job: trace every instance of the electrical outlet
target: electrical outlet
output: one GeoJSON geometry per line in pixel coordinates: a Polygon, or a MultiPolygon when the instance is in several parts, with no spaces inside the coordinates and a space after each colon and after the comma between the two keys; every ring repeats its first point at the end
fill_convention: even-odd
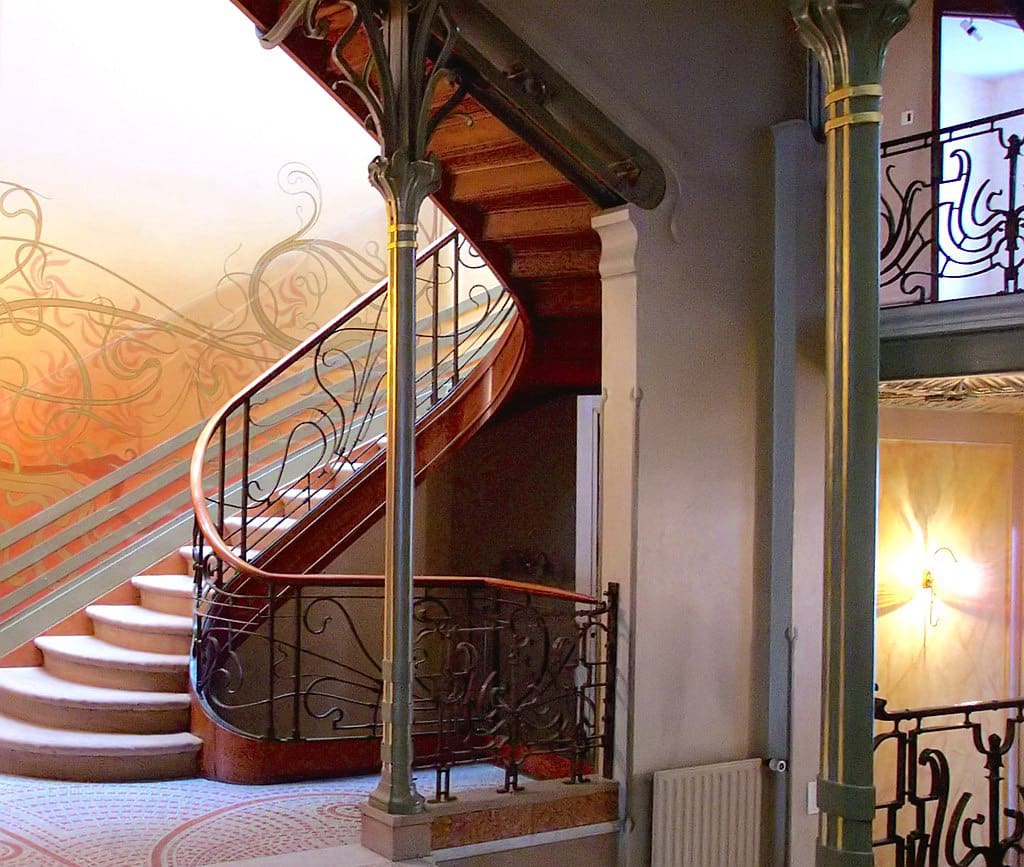
{"type": "Polygon", "coordinates": [[[807,811],[808,815],[814,815],[819,813],[819,809],[817,803],[817,784],[816,780],[812,780],[807,783],[807,811]]]}
{"type": "Polygon", "coordinates": [[[908,126],[914,124],[915,115],[913,110],[904,110],[900,116],[900,122],[901,126],[908,126]]]}

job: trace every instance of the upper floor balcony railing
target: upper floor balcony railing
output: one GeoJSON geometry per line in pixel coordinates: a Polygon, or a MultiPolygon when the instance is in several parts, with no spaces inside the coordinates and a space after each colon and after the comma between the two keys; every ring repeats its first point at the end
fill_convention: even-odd
{"type": "Polygon", "coordinates": [[[1020,739],[1024,716],[1024,698],[972,702],[943,707],[888,710],[885,700],[878,698],[875,705],[875,763],[876,809],[874,849],[875,863],[884,867],[1000,867],[1019,864],[1024,853],[1024,787],[1020,786],[1020,739]]]}
{"type": "Polygon", "coordinates": [[[1024,108],[884,143],[881,152],[882,190],[881,215],[881,303],[883,307],[1024,292],[1021,270],[1024,263],[1024,174],[1021,157],[1024,134],[1024,108]]]}

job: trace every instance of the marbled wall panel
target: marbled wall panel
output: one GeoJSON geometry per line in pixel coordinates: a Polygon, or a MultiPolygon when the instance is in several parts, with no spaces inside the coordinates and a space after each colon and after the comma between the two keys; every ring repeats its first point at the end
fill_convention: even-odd
{"type": "MultiPolygon", "coordinates": [[[[1010,635],[1014,462],[1013,444],[922,441],[888,439],[879,444],[879,520],[877,574],[878,599],[876,673],[879,691],[891,709],[930,707],[1011,695],[1010,635]],[[923,584],[926,570],[931,572],[935,598],[923,584]]],[[[941,748],[949,760],[953,782],[952,804],[964,790],[982,793],[982,762],[971,743],[968,731],[931,736],[926,745],[941,748]]],[[[876,754],[876,781],[881,799],[892,795],[896,756],[888,749],[876,754]]]]}

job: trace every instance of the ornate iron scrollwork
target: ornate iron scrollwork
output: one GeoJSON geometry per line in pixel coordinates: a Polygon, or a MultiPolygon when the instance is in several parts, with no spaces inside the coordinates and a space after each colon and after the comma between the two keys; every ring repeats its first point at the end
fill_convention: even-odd
{"type": "MultiPolygon", "coordinates": [[[[545,773],[578,782],[597,769],[598,754],[604,759],[603,773],[610,774],[617,595],[613,587],[606,602],[597,603],[546,588],[482,579],[421,579],[415,589],[414,685],[416,764],[436,771],[435,799],[450,800],[450,770],[458,764],[493,761],[505,769],[505,792],[519,791],[533,761],[546,765],[545,773]]],[[[380,737],[382,585],[370,578],[339,585],[311,581],[301,587],[277,586],[250,578],[237,591],[217,585],[214,570],[201,569],[202,596],[196,636],[197,692],[229,728],[268,740],[368,740],[380,737]]]]}
{"type": "Polygon", "coordinates": [[[895,867],[971,867],[1003,867],[1010,864],[1010,853],[1024,854],[1021,842],[1024,837],[1024,786],[1008,790],[1003,770],[1024,720],[1024,699],[963,704],[947,707],[889,711],[884,700],[877,699],[874,715],[879,728],[875,738],[875,753],[892,748],[895,752],[895,774],[893,797],[876,804],[876,814],[882,819],[883,833],[873,841],[877,851],[891,851],[895,867]],[[984,791],[979,804],[974,793],[965,789],[970,783],[962,774],[974,772],[977,781],[984,780],[984,791]],[[974,768],[965,767],[964,753],[970,746],[979,760],[974,768]],[[959,778],[954,772],[950,757],[958,754],[959,778]],[[958,791],[954,808],[948,807],[958,791]],[[970,816],[971,805],[980,811],[970,816]]]}
{"type": "Polygon", "coordinates": [[[1015,293],[1024,290],[1020,272],[1024,261],[1024,193],[1021,160],[1024,109],[886,143],[882,149],[883,186],[881,220],[882,231],[881,280],[884,304],[937,301],[952,297],[1015,293]],[[898,290],[897,298],[884,298],[886,288],[898,290]]]}

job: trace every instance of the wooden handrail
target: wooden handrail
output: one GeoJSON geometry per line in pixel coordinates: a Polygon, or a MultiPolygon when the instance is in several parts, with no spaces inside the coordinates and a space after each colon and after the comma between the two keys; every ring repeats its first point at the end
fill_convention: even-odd
{"type": "MultiPolygon", "coordinates": [[[[558,599],[578,604],[600,605],[601,599],[545,585],[487,576],[414,576],[414,586],[446,586],[464,588],[485,588],[523,593],[535,596],[558,599]]],[[[340,587],[367,587],[382,586],[385,578],[381,575],[357,574],[302,574],[294,575],[260,572],[254,576],[270,585],[340,587]]]]}
{"type": "MultiPolygon", "coordinates": [[[[221,536],[210,514],[203,485],[203,467],[207,450],[217,430],[229,415],[324,339],[325,335],[359,313],[380,296],[387,288],[386,280],[356,301],[288,353],[263,374],[235,395],[209,420],[198,437],[190,464],[189,485],[197,524],[204,539],[217,557],[241,576],[273,585],[372,586],[383,582],[383,576],[286,573],[266,571],[236,555],[221,536]]],[[[414,583],[466,587],[487,587],[564,600],[578,604],[600,605],[600,600],[589,596],[542,585],[483,576],[422,576],[414,579],[414,583]]],[[[460,390],[469,389],[488,373],[494,359],[500,356],[517,330],[515,326],[525,327],[521,301],[512,293],[508,293],[516,306],[516,319],[502,336],[499,342],[460,385],[460,390]]],[[[457,234],[456,228],[426,247],[420,259],[425,260],[457,234]]]]}

